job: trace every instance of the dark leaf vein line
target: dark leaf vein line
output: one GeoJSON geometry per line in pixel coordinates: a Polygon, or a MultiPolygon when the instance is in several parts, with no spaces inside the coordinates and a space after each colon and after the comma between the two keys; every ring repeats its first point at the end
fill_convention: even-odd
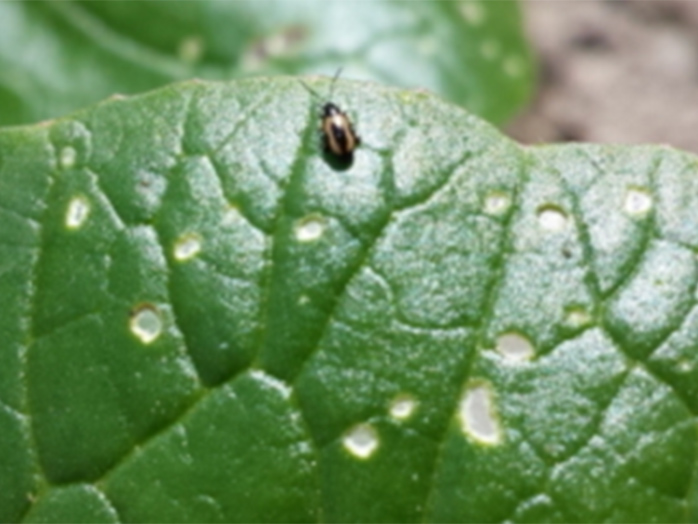
{"type": "MultiPolygon", "coordinates": [[[[48,480],[39,456],[38,440],[34,428],[33,420],[29,397],[30,383],[28,368],[28,354],[33,343],[36,330],[37,305],[36,301],[38,286],[39,274],[46,245],[46,237],[45,224],[48,219],[51,210],[48,205],[49,197],[54,189],[57,173],[48,171],[47,176],[48,183],[43,198],[44,207],[38,222],[36,234],[38,241],[38,248],[32,262],[30,283],[27,301],[26,313],[28,317],[24,326],[25,340],[22,346],[23,350],[20,355],[23,369],[23,373],[21,373],[23,390],[23,404],[27,419],[27,428],[29,442],[35,451],[34,457],[39,476],[39,484],[48,484],[48,480]]],[[[24,520],[33,507],[33,503],[28,503],[24,512],[17,521],[24,520]]],[[[55,149],[54,143],[47,141],[51,148],[51,154],[55,157],[55,149]]]]}
{"type": "MultiPolygon", "coordinates": [[[[342,282],[323,324],[320,334],[312,350],[306,357],[302,365],[290,381],[295,384],[295,382],[313,356],[320,348],[322,340],[325,338],[335,316],[337,309],[341,303],[347,288],[355,276],[366,266],[366,262],[373,252],[373,251],[383,237],[387,228],[393,221],[396,212],[402,212],[413,207],[408,208],[403,208],[387,213],[385,219],[378,226],[377,231],[372,240],[362,244],[362,251],[354,265],[349,269],[348,273],[342,282]]],[[[469,151],[451,166],[446,169],[449,174],[440,181],[424,199],[414,206],[419,205],[426,205],[427,202],[436,195],[453,180],[453,175],[458,166],[464,162],[472,155],[469,151]]]]}
{"type": "MultiPolygon", "coordinates": [[[[506,273],[507,256],[514,251],[510,248],[513,243],[510,239],[518,208],[519,199],[525,185],[528,181],[528,169],[530,161],[525,150],[523,150],[521,156],[522,167],[519,173],[522,181],[512,197],[511,210],[504,223],[502,235],[501,255],[494,264],[500,269],[493,275],[492,280],[485,293],[486,301],[483,309],[483,313],[479,318],[479,325],[473,326],[476,333],[474,340],[474,350],[469,360],[464,367],[458,383],[463,384],[470,375],[472,367],[477,357],[477,351],[483,345],[487,328],[493,316],[498,294],[506,273]]],[[[444,460],[445,445],[448,433],[457,414],[458,403],[463,390],[458,388],[451,400],[451,416],[445,425],[442,433],[438,439],[438,444],[434,459],[429,487],[424,499],[422,522],[430,522],[434,520],[432,516],[434,509],[435,485],[436,479],[444,460]]]]}

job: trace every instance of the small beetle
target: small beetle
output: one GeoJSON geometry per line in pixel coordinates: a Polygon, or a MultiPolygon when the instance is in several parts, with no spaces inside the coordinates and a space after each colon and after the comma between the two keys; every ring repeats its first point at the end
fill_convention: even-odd
{"type": "MultiPolygon", "coordinates": [[[[347,114],[342,111],[337,105],[330,101],[323,103],[321,114],[321,126],[323,145],[325,152],[334,156],[341,161],[351,161],[355,148],[361,144],[360,138],[355,132],[352,124],[347,114]]],[[[343,69],[340,68],[333,78],[330,90],[330,98],[332,98],[335,83],[343,69]]],[[[318,98],[322,98],[316,92],[305,83],[301,81],[305,88],[312,94],[318,98]]]]}

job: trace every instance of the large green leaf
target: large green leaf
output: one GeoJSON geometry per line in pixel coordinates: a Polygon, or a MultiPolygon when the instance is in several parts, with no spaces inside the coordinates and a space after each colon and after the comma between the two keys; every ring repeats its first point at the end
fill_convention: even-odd
{"type": "Polygon", "coordinates": [[[320,149],[316,103],[295,78],[216,84],[190,82],[132,99],[112,100],[63,120],[0,132],[0,472],[0,520],[5,521],[573,521],[696,521],[698,514],[696,413],[698,409],[698,311],[696,304],[698,229],[698,159],[666,148],[576,146],[522,149],[476,118],[426,94],[340,81],[335,101],[347,110],[363,140],[351,164],[339,169],[320,149]]]}
{"type": "Polygon", "coordinates": [[[532,64],[522,35],[518,5],[512,0],[489,2],[478,0],[451,2],[375,0],[368,2],[300,0],[227,1],[211,0],[157,2],[128,0],[103,2],[46,0],[26,2],[0,1],[0,125],[24,123],[60,116],[117,93],[134,94],[178,80],[196,77],[212,79],[237,78],[251,75],[285,73],[333,73],[342,65],[349,77],[377,80],[389,84],[430,89],[492,121],[501,122],[513,114],[527,98],[532,82],[532,64]]]}

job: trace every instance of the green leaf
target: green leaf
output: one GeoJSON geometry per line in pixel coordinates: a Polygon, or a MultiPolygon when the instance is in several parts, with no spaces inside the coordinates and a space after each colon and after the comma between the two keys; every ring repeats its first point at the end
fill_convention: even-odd
{"type": "Polygon", "coordinates": [[[343,65],[347,76],[397,85],[430,89],[494,122],[504,122],[527,100],[532,84],[532,63],[522,33],[518,5],[512,0],[493,2],[474,0],[459,2],[398,2],[382,0],[359,4],[345,1],[281,0],[220,2],[216,0],[189,2],[113,1],[48,1],[0,2],[0,125],[10,125],[61,116],[114,94],[135,94],[179,80],[194,78],[225,79],[254,75],[315,73],[332,74],[343,65]]]}
{"type": "MultiPolygon", "coordinates": [[[[334,100],[347,111],[363,141],[350,164],[339,167],[320,147],[316,102],[294,77],[212,84],[192,81],[132,99],[113,100],[52,123],[0,131],[0,297],[0,520],[37,522],[390,521],[644,521],[680,522],[697,520],[698,309],[696,305],[698,230],[698,159],[664,147],[519,147],[481,121],[429,95],[338,81],[334,100]]],[[[328,80],[316,80],[313,89],[329,89],[328,80]]]]}

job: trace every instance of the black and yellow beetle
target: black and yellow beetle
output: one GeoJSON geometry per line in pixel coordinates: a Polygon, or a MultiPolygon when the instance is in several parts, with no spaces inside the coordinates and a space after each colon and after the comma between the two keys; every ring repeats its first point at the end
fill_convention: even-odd
{"type": "MultiPolygon", "coordinates": [[[[323,148],[326,153],[332,155],[341,161],[351,161],[354,151],[360,144],[361,140],[354,130],[352,123],[347,114],[331,101],[327,101],[322,106],[321,115],[321,127],[323,148]]],[[[342,69],[340,68],[333,78],[330,89],[330,98],[331,100],[335,83],[342,69]]],[[[305,83],[301,81],[308,91],[316,97],[321,98],[316,92],[305,83]]]]}

